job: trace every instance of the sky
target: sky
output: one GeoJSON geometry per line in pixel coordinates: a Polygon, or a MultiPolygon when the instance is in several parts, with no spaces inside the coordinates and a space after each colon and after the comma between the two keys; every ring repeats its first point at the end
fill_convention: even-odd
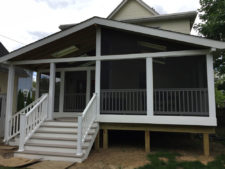
{"type": "MultiPolygon", "coordinates": [[[[107,17],[117,6],[122,0],[1,0],[0,5],[0,40],[6,48],[10,51],[12,51],[49,35],[58,31],[59,31],[58,26],[62,24],[78,23],[94,16],[107,17]]],[[[199,0],[142,0],[147,4],[152,7],[161,14],[167,14],[172,13],[189,11],[196,10],[200,7],[199,0]]]]}

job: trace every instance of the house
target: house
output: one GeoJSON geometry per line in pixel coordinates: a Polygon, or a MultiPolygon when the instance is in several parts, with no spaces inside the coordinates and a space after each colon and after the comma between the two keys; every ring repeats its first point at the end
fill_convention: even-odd
{"type": "Polygon", "coordinates": [[[5,142],[19,145],[19,151],[15,153],[15,156],[30,158],[41,158],[47,160],[60,160],[81,162],[87,158],[93,143],[98,150],[100,137],[99,131],[103,130],[103,148],[108,148],[108,130],[136,130],[145,132],[145,151],[150,152],[150,135],[151,131],[170,132],[195,133],[203,134],[203,149],[205,155],[209,155],[209,134],[214,133],[217,124],[215,105],[213,61],[213,52],[220,49],[225,49],[225,43],[223,42],[190,35],[190,31],[196,16],[196,12],[191,12],[161,15],[140,0],[125,0],[106,18],[94,17],[77,24],[60,25],[61,31],[10,53],[0,59],[0,63],[9,63],[9,73],[6,111],[5,142]],[[13,114],[12,107],[15,67],[20,67],[37,72],[36,100],[30,105],[19,112],[13,114]]]}
{"type": "MultiPolygon", "coordinates": [[[[8,70],[8,66],[3,64],[0,64],[0,100],[0,138],[4,136],[4,126],[5,116],[6,100],[7,88],[8,70]]],[[[21,77],[25,77],[27,76],[25,72],[22,70],[17,68],[17,72],[15,77],[13,97],[13,98],[12,110],[15,114],[17,110],[17,93],[18,79],[21,77]]],[[[8,52],[8,51],[0,41],[0,57],[2,57],[10,52],[8,52]]]]}

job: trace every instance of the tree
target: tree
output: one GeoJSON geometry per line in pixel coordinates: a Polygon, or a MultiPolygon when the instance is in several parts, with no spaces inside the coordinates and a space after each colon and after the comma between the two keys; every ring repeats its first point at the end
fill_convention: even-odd
{"type": "Polygon", "coordinates": [[[25,104],[24,103],[24,95],[22,91],[20,89],[18,93],[17,106],[17,111],[19,111],[24,108],[25,104]]]}
{"type": "MultiPolygon", "coordinates": [[[[196,25],[195,24],[195,29],[197,29],[201,34],[207,38],[213,39],[216,40],[225,41],[225,0],[200,0],[200,4],[201,6],[199,10],[199,17],[202,21],[203,22],[196,25]]],[[[216,72],[220,74],[220,75],[225,74],[225,50],[219,50],[213,53],[214,57],[214,67],[216,72]]]]}
{"type": "Polygon", "coordinates": [[[33,102],[31,95],[31,92],[29,90],[28,95],[26,101],[26,106],[27,106],[33,102]]]}

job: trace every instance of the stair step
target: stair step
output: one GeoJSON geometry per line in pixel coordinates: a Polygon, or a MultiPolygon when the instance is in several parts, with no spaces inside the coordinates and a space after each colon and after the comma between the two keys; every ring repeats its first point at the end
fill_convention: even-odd
{"type": "MultiPolygon", "coordinates": [[[[73,146],[76,145],[77,141],[63,140],[57,140],[59,139],[55,140],[50,139],[48,140],[49,139],[36,138],[32,138],[28,140],[27,143],[42,144],[49,144],[56,145],[60,145],[60,144],[73,146]]],[[[83,143],[88,145],[88,142],[83,143]]]]}
{"type": "MultiPolygon", "coordinates": [[[[50,128],[46,127],[48,128],[42,127],[41,127],[35,132],[38,133],[46,133],[61,134],[77,134],[77,129],[67,128],[56,128],[48,127],[50,128]]],[[[88,134],[94,134],[95,132],[95,130],[93,129],[91,129],[88,134]]]]}
{"type": "Polygon", "coordinates": [[[44,126],[49,127],[47,126],[52,127],[66,127],[71,128],[72,127],[73,128],[78,126],[77,122],[63,122],[51,121],[47,121],[45,122],[40,126],[44,126]]]}
{"type": "Polygon", "coordinates": [[[70,153],[54,152],[38,151],[34,151],[26,150],[22,152],[17,152],[15,153],[15,157],[21,157],[31,159],[42,159],[47,160],[62,161],[79,162],[81,162],[84,155],[85,154],[79,155],[74,154],[76,153],[70,153]]]}
{"type": "MultiPolygon", "coordinates": [[[[37,145],[33,146],[29,145],[25,145],[24,148],[26,152],[26,150],[31,151],[39,151],[46,152],[50,152],[54,153],[52,152],[59,153],[57,152],[64,153],[72,153],[76,154],[77,150],[75,147],[75,145],[73,148],[69,147],[70,148],[64,147],[48,147],[39,145],[39,146],[37,145]]],[[[82,149],[82,152],[85,153],[85,149],[82,149]]]]}
{"type": "MultiPolygon", "coordinates": [[[[54,140],[69,141],[77,141],[77,140],[76,136],[75,138],[62,138],[50,137],[36,136],[32,136],[31,139],[35,139],[50,140],[54,140]]],[[[91,141],[91,137],[87,137],[85,140],[85,142],[91,141]]]]}
{"type": "MultiPolygon", "coordinates": [[[[30,146],[45,147],[50,147],[65,148],[69,148],[73,149],[77,148],[76,142],[74,145],[57,144],[50,144],[36,143],[28,143],[30,142],[26,143],[26,146],[30,146]]],[[[84,144],[82,147],[82,149],[87,149],[88,148],[88,144],[84,144]]]]}

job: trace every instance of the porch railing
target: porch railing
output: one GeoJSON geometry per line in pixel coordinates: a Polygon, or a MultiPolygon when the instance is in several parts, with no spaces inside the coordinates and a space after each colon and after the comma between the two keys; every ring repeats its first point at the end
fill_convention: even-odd
{"type": "Polygon", "coordinates": [[[86,105],[86,93],[65,93],[64,98],[65,96],[64,101],[64,112],[82,112],[84,109],[86,105]]]}
{"type": "Polygon", "coordinates": [[[41,99],[43,96],[39,98],[34,101],[30,104],[13,115],[12,116],[9,120],[8,125],[9,123],[9,126],[8,137],[5,138],[8,138],[4,141],[8,141],[16,136],[20,133],[20,118],[21,114],[25,114],[29,112],[41,99]]]}
{"type": "Polygon", "coordinates": [[[191,88],[187,89],[155,89],[154,92],[154,114],[159,115],[192,115],[207,116],[209,111],[208,108],[208,92],[207,88],[199,88],[193,89],[195,88],[191,88]]]}
{"type": "Polygon", "coordinates": [[[101,90],[101,113],[104,114],[117,114],[115,113],[124,114],[146,114],[146,109],[147,105],[146,100],[146,90],[144,89],[111,89],[109,90],[101,90]]]}
{"type": "Polygon", "coordinates": [[[26,142],[39,127],[44,121],[47,117],[48,98],[48,94],[44,94],[36,103],[27,113],[24,111],[20,113],[20,134],[19,147],[19,151],[23,151],[24,149],[24,145],[26,142]]]}
{"type": "MultiPolygon", "coordinates": [[[[196,116],[208,116],[208,90],[205,88],[192,88],[186,89],[182,88],[180,89],[154,89],[154,115],[173,115],[196,116]]],[[[107,90],[101,90],[101,114],[133,114],[142,115],[147,113],[146,93],[146,89],[111,89],[107,90]]]]}
{"type": "Polygon", "coordinates": [[[83,112],[81,116],[78,116],[78,123],[77,146],[77,155],[82,155],[82,145],[84,144],[85,140],[88,135],[88,133],[91,128],[91,127],[95,121],[95,120],[97,116],[97,98],[96,94],[94,94],[83,112]]]}

